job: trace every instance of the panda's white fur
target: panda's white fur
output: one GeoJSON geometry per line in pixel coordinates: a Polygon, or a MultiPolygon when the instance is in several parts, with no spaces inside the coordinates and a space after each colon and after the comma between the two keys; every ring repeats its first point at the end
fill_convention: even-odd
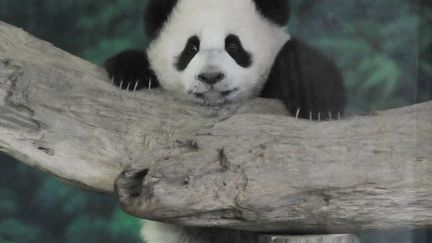
{"type": "Polygon", "coordinates": [[[182,227],[170,224],[161,223],[152,221],[144,220],[143,225],[141,232],[142,237],[146,243],[181,243],[180,239],[188,238],[184,231],[182,227]]]}
{"type": "Polygon", "coordinates": [[[185,227],[149,221],[145,221],[142,231],[143,239],[148,243],[257,243],[257,234],[253,232],[240,231],[223,229],[207,228],[185,227]]]}
{"type": "Polygon", "coordinates": [[[251,0],[179,0],[157,37],[151,44],[147,51],[150,63],[160,82],[161,86],[182,98],[187,97],[191,99],[213,105],[257,95],[263,86],[278,53],[282,47],[290,38],[284,27],[279,26],[263,17],[256,8],[255,3],[251,0]],[[238,36],[243,46],[252,56],[252,65],[246,68],[240,66],[235,61],[225,50],[225,37],[230,34],[234,34],[238,36]],[[200,39],[200,50],[184,70],[180,71],[176,69],[174,64],[189,38],[195,35],[200,39]],[[216,68],[225,74],[224,80],[212,86],[198,80],[197,75],[205,69],[216,68]],[[206,93],[206,100],[197,99],[194,93],[206,93]],[[222,96],[219,92],[235,90],[229,96],[222,96]]]}

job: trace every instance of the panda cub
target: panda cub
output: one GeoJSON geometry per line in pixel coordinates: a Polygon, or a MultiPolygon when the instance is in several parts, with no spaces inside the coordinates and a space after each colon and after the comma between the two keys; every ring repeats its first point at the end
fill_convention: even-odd
{"type": "Polygon", "coordinates": [[[254,96],[281,100],[292,115],[314,120],[335,118],[342,113],[345,105],[345,91],[341,75],[334,63],[315,49],[290,36],[286,31],[289,9],[288,0],[150,0],[147,5],[144,18],[147,35],[151,41],[147,50],[130,50],[122,52],[106,61],[105,66],[112,81],[123,89],[136,90],[146,88],[154,88],[159,86],[181,98],[195,101],[207,105],[218,105],[228,102],[233,102],[254,96]]]}
{"type": "MultiPolygon", "coordinates": [[[[341,115],[345,105],[345,91],[340,72],[332,62],[315,49],[290,36],[286,31],[289,8],[288,0],[149,0],[145,12],[145,25],[147,34],[151,41],[147,50],[127,50],[107,60],[105,66],[111,79],[120,88],[134,91],[140,89],[161,87],[180,98],[194,101],[207,105],[221,105],[228,102],[234,102],[256,96],[281,100],[292,115],[304,118],[318,120],[330,119],[341,115]]],[[[188,228],[153,222],[145,222],[142,234],[148,243],[246,243],[256,242],[255,234],[246,232],[225,230],[188,228]]]]}

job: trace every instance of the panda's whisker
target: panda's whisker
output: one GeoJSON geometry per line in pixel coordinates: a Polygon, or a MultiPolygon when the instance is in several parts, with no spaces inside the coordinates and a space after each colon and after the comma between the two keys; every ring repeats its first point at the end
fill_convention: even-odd
{"type": "Polygon", "coordinates": [[[301,108],[298,108],[296,114],[296,120],[299,119],[300,109],[301,108]]]}
{"type": "Polygon", "coordinates": [[[133,92],[136,92],[138,85],[139,80],[136,80],[134,87],[133,92]]]}

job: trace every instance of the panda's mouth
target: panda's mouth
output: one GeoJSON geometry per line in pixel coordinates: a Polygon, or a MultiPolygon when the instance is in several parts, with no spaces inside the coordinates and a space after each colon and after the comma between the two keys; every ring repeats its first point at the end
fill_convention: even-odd
{"type": "Polygon", "coordinates": [[[233,96],[233,95],[240,89],[236,88],[235,89],[223,91],[219,91],[212,89],[208,91],[199,93],[193,93],[194,97],[198,99],[209,105],[216,104],[220,104],[224,103],[229,100],[229,98],[233,96]]]}
{"type": "Polygon", "coordinates": [[[231,89],[233,90],[223,91],[217,91],[213,90],[201,93],[194,93],[194,95],[198,98],[205,98],[207,96],[212,95],[218,95],[222,97],[226,97],[231,95],[233,93],[237,91],[239,89],[231,89]]]}

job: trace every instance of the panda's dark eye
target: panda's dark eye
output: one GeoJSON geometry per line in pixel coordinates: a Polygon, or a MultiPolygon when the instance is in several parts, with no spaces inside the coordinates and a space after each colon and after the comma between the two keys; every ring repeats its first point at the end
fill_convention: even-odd
{"type": "Polygon", "coordinates": [[[252,55],[244,49],[239,37],[238,36],[233,34],[230,34],[226,37],[225,42],[225,48],[227,52],[236,62],[238,64],[242,67],[246,68],[250,66],[252,63],[252,55]]]}
{"type": "Polygon", "coordinates": [[[189,51],[191,54],[195,54],[199,51],[199,47],[197,45],[193,44],[192,43],[189,47],[189,51]]]}
{"type": "Polygon", "coordinates": [[[227,52],[231,53],[235,53],[238,52],[239,48],[239,46],[235,43],[229,43],[226,47],[227,52]]]}

